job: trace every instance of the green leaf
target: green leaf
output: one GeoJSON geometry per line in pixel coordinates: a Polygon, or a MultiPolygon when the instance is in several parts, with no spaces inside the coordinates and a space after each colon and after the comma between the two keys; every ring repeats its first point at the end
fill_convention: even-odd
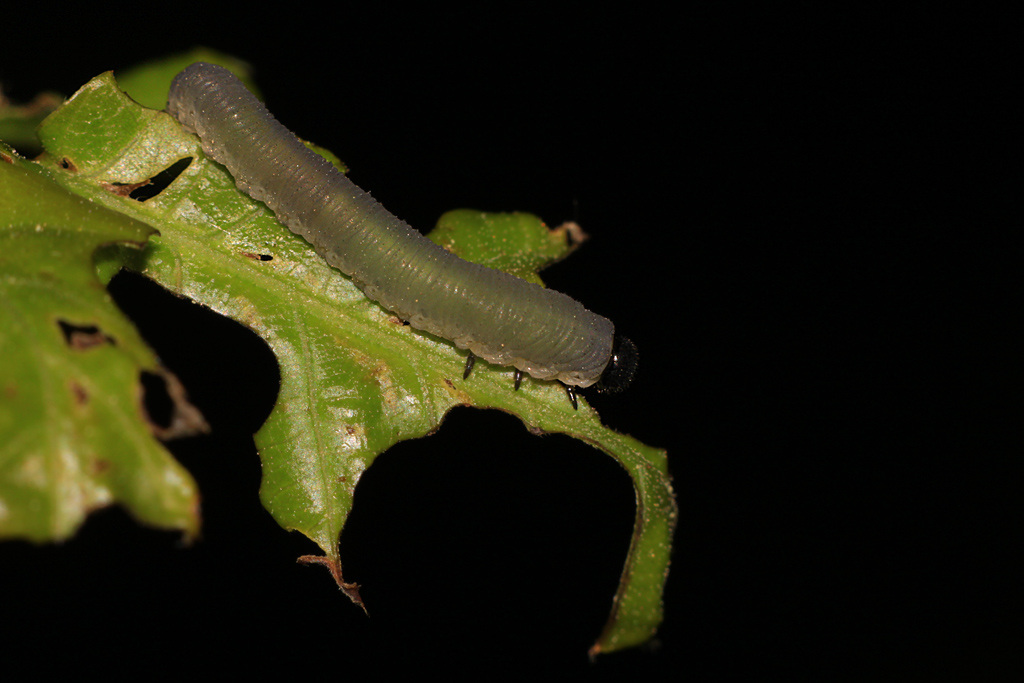
{"type": "Polygon", "coordinates": [[[91,256],[99,245],[114,242],[140,245],[154,232],[153,228],[115,212],[98,208],[58,186],[40,166],[21,159],[9,147],[0,147],[0,439],[0,537],[20,537],[38,542],[63,539],[73,534],[91,509],[121,502],[141,522],[194,535],[198,530],[198,495],[192,478],[154,438],[141,401],[140,373],[165,374],[135,330],[114,305],[96,275],[91,256]]]}
{"type": "Polygon", "coordinates": [[[586,237],[576,223],[567,223],[551,231],[537,216],[526,213],[487,213],[466,209],[447,211],[427,236],[435,243],[469,261],[507,272],[528,281],[544,285],[536,272],[568,256],[586,237]]]}
{"type": "MultiPolygon", "coordinates": [[[[281,388],[276,407],[255,438],[264,467],[260,498],[281,526],[300,531],[319,546],[325,555],[305,560],[326,564],[342,588],[358,602],[358,588],[343,579],[336,545],[360,477],[380,453],[399,441],[431,434],[453,406],[466,405],[500,409],[517,415],[534,432],[560,432],[579,438],[613,456],[629,471],[637,491],[637,517],[633,541],[608,625],[591,653],[612,651],[648,640],[661,620],[661,594],[667,569],[675,509],[664,453],[606,428],[584,399],[574,411],[560,384],[525,378],[520,391],[513,391],[510,370],[479,361],[468,381],[461,378],[466,355],[447,341],[416,331],[370,300],[343,275],[326,265],[301,238],[286,230],[263,205],[238,192],[227,170],[205,157],[196,140],[167,115],[141,107],[123,93],[109,72],[93,80],[43,123],[39,132],[47,153],[40,162],[68,189],[98,204],[159,228],[141,253],[122,248],[107,249],[97,265],[105,275],[124,262],[172,290],[247,325],[268,342],[280,362],[281,388]],[[165,189],[143,202],[131,198],[132,191],[170,168],[181,172],[165,189]]],[[[569,227],[553,233],[528,214],[493,215],[461,212],[445,215],[435,240],[467,257],[524,273],[566,255],[569,227]]]]}

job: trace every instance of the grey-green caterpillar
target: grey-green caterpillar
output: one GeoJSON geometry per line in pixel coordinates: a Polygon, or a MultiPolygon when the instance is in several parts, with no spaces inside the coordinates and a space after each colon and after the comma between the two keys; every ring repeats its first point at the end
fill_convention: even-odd
{"type": "Polygon", "coordinates": [[[177,75],[170,89],[167,111],[200,139],[205,153],[228,168],[240,189],[270,207],[283,224],[306,239],[329,264],[345,273],[370,297],[414,327],[446,339],[471,352],[464,377],[468,375],[475,355],[497,365],[516,367],[516,388],[523,371],[541,380],[557,380],[565,384],[575,407],[575,389],[593,386],[602,391],[618,391],[630,383],[636,364],[636,348],[628,339],[616,337],[612,321],[591,312],[569,296],[462,259],[441,248],[394,216],[322,157],[310,151],[265,108],[227,68],[196,62],[177,75]]]}

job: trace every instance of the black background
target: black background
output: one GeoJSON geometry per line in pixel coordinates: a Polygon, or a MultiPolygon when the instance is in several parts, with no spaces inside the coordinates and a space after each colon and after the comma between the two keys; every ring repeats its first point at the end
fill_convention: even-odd
{"type": "Polygon", "coordinates": [[[593,399],[608,425],[668,451],[681,511],[663,625],[655,646],[587,661],[586,650],[602,628],[628,544],[634,505],[629,479],[609,457],[563,437],[532,438],[511,416],[458,409],[430,439],[402,444],[380,457],[362,478],[341,544],[347,579],[361,582],[371,617],[348,604],[322,570],[293,563],[314,545],[277,527],[257,501],[260,466],[250,438],[273,405],[277,376],[271,353],[248,331],[132,277],[115,280],[116,296],[213,424],[214,435],[171,445],[197,479],[203,496],[204,537],[186,550],[173,535],[140,528],[116,508],[94,514],[75,538],[58,546],[0,545],[4,659],[71,671],[98,663],[111,672],[217,671],[347,675],[398,670],[471,678],[523,671],[610,679],[812,674],[825,680],[1006,679],[1023,672],[1024,598],[1021,586],[1020,346],[1010,340],[1019,311],[1021,136],[1019,20],[921,5],[920,11],[822,10],[809,4],[753,10],[684,7],[662,13],[622,6],[614,12],[507,9],[362,10],[340,6],[310,14],[219,15],[186,8],[26,19],[0,47],[0,76],[8,94],[23,101],[42,88],[69,94],[96,74],[203,44],[251,61],[271,112],[299,134],[334,150],[352,169],[351,177],[397,215],[424,230],[449,208],[532,211],[552,224],[576,218],[593,239],[546,275],[549,283],[616,321],[641,349],[640,375],[628,394],[593,399]]]}

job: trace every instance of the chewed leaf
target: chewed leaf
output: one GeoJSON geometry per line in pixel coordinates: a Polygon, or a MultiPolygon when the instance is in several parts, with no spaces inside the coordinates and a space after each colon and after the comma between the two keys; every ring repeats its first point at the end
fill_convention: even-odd
{"type": "MultiPolygon", "coordinates": [[[[346,277],[326,264],[303,239],[285,230],[268,208],[239,192],[231,175],[202,152],[197,141],[166,114],[145,109],[128,99],[108,73],[93,80],[45,123],[40,132],[49,154],[43,163],[73,192],[160,228],[133,263],[136,268],[169,289],[247,325],[269,343],[280,364],[281,390],[275,409],[255,438],[263,464],[262,501],[281,526],[300,531],[317,543],[341,584],[337,545],[360,476],[381,452],[398,442],[434,432],[450,408],[460,405],[496,408],[518,415],[534,432],[565,432],[604,450],[622,463],[634,479],[638,496],[637,527],[612,617],[597,650],[609,651],[644,641],[657,627],[675,507],[664,453],[605,428],[585,401],[574,411],[561,384],[526,378],[515,392],[510,370],[480,362],[466,381],[462,376],[467,354],[446,340],[417,331],[368,298],[346,277]],[[174,167],[175,177],[143,201],[122,188],[145,183],[174,167]],[[97,132],[95,121],[111,122],[97,132]]],[[[484,217],[484,223],[536,222],[524,215],[484,217]]],[[[537,260],[545,263],[564,254],[564,243],[537,260]]],[[[518,237],[510,253],[525,252],[518,237]]]]}
{"type": "Polygon", "coordinates": [[[98,245],[113,242],[141,245],[155,230],[117,212],[100,209],[60,187],[40,168],[0,146],[0,302],[0,492],[0,537],[20,537],[39,542],[68,538],[91,510],[118,502],[142,522],[195,534],[198,530],[198,494],[192,478],[157,441],[142,402],[141,373],[166,376],[149,349],[113,303],[95,274],[92,256],[98,245]]]}

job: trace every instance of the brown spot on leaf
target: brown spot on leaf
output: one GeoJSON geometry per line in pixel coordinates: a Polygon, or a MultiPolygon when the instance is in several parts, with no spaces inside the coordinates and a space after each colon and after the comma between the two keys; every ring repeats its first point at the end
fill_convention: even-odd
{"type": "Polygon", "coordinates": [[[241,252],[242,256],[250,259],[257,260],[264,262],[272,260],[273,256],[265,254],[260,254],[249,252],[241,252]]]}
{"type": "Polygon", "coordinates": [[[60,164],[61,168],[73,172],[77,172],[77,167],[71,160],[66,157],[61,159],[60,164]]]}
{"type": "Polygon", "coordinates": [[[0,160],[1,160],[10,164],[14,164],[14,160],[13,157],[5,153],[1,152],[0,153],[0,160]]]}
{"type": "Polygon", "coordinates": [[[86,389],[81,385],[75,381],[71,381],[69,387],[75,401],[78,405],[86,405],[89,401],[89,395],[86,389]]]}

